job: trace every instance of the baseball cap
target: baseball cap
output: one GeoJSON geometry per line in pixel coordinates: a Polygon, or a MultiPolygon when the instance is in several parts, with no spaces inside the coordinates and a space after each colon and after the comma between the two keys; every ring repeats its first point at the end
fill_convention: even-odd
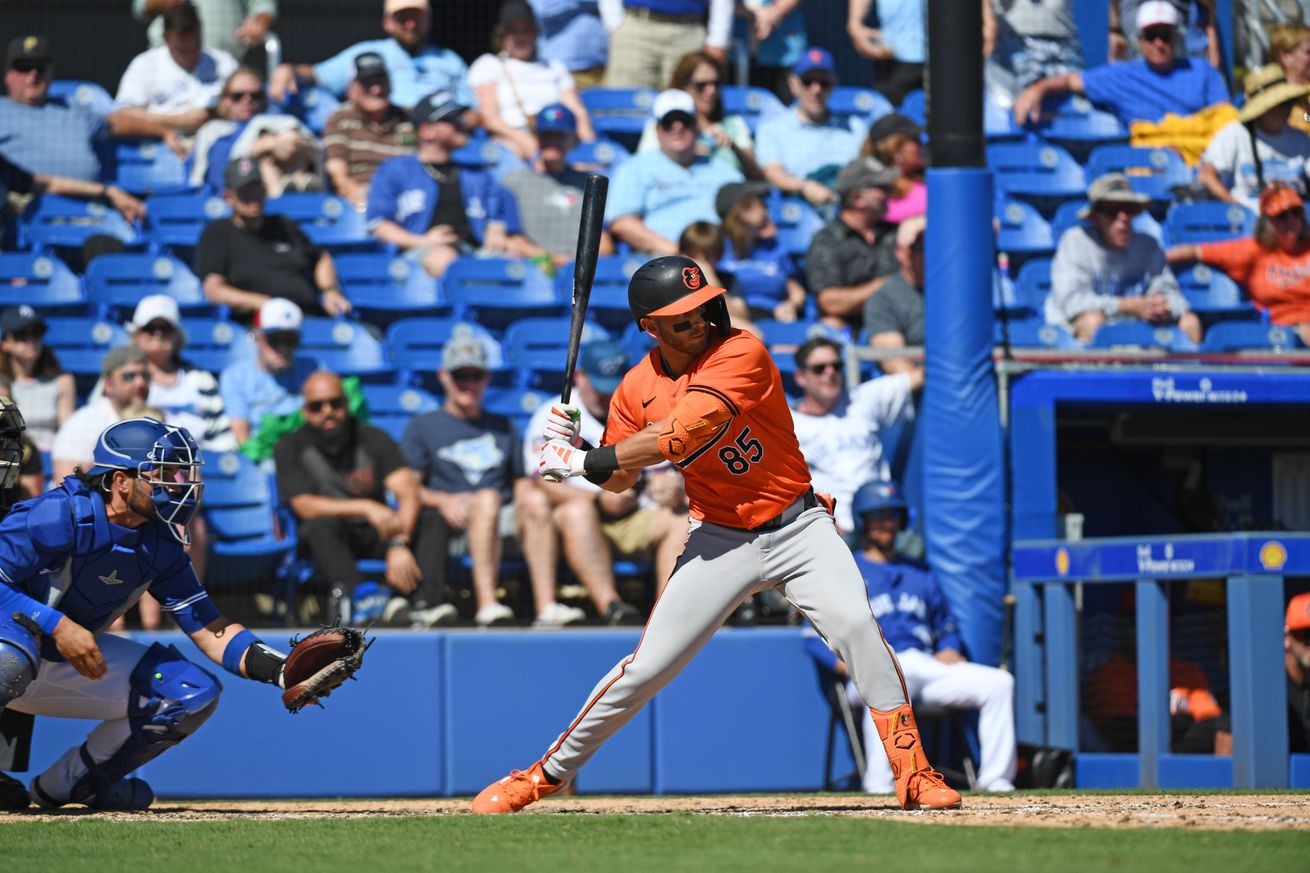
{"type": "Polygon", "coordinates": [[[1180,23],[1180,16],[1177,8],[1165,0],[1149,0],[1138,8],[1135,24],[1136,32],[1140,33],[1152,26],[1163,25],[1177,28],[1180,23]]]}
{"type": "Polygon", "coordinates": [[[157,320],[164,320],[175,327],[180,327],[180,313],[177,301],[173,298],[164,294],[154,294],[141,298],[127,327],[128,333],[133,333],[157,320]]]}
{"type": "Polygon", "coordinates": [[[1270,216],[1280,214],[1290,209],[1299,207],[1304,208],[1304,201],[1294,189],[1284,184],[1274,183],[1264,190],[1261,194],[1259,200],[1260,214],[1270,216]]]}
{"type": "Polygon", "coordinates": [[[1094,180],[1088,190],[1089,205],[1078,212],[1079,219],[1090,216],[1092,207],[1101,202],[1146,204],[1151,200],[1150,196],[1134,190],[1127,176],[1123,173],[1114,172],[1103,175],[1094,180]]]}
{"type": "Polygon", "coordinates": [[[428,0],[385,0],[384,5],[384,15],[391,15],[404,9],[415,8],[427,10],[429,6],[428,0]]]}
{"type": "Polygon", "coordinates": [[[128,364],[145,363],[147,359],[144,352],[139,349],[134,345],[123,345],[111,349],[103,356],[101,364],[101,377],[107,377],[120,368],[128,364]]]}
{"type": "Polygon", "coordinates": [[[835,185],[837,193],[843,200],[853,191],[871,188],[889,188],[899,176],[899,171],[891,168],[885,167],[864,158],[857,158],[843,167],[838,174],[835,185]]]}
{"type": "Polygon", "coordinates": [[[463,115],[468,109],[460,103],[451,91],[441,90],[432,93],[421,99],[414,107],[411,113],[411,120],[415,125],[445,121],[454,121],[463,115]]]}
{"type": "Polygon", "coordinates": [[[652,116],[658,122],[673,112],[681,112],[693,118],[696,113],[694,101],[690,93],[681,89],[667,89],[659,94],[652,103],[652,116]]]}
{"type": "Polygon", "coordinates": [[[895,241],[898,247],[910,248],[919,241],[926,229],[926,219],[921,214],[904,219],[897,228],[895,241]]]}
{"type": "Polygon", "coordinates": [[[535,127],[537,133],[554,131],[572,133],[576,133],[576,118],[573,112],[563,105],[557,103],[546,106],[537,114],[535,127]]]}
{"type": "Polygon", "coordinates": [[[715,200],[715,209],[720,218],[725,218],[732,209],[744,200],[751,197],[764,198],[770,193],[771,187],[767,182],[750,182],[730,183],[721,187],[718,191],[715,200]]]}
{"type": "Polygon", "coordinates": [[[583,345],[579,352],[578,364],[586,375],[597,392],[603,395],[611,395],[616,391],[628,367],[629,357],[623,347],[610,340],[596,340],[583,345]]]}
{"type": "Polygon", "coordinates": [[[486,348],[478,338],[467,333],[458,333],[449,340],[442,349],[442,369],[448,372],[466,368],[476,369],[485,371],[489,369],[486,348]]]}
{"type": "Polygon", "coordinates": [[[1303,593],[1292,598],[1288,605],[1285,620],[1285,626],[1288,631],[1295,631],[1310,628],[1310,593],[1303,593]]]}
{"type": "Polygon", "coordinates": [[[895,134],[903,134],[916,139],[922,135],[923,131],[922,127],[905,115],[898,113],[888,113],[875,121],[871,126],[868,133],[868,141],[875,143],[895,134]]]}
{"type": "Polygon", "coordinates": [[[285,298],[272,298],[264,303],[257,312],[254,322],[254,327],[266,334],[282,332],[299,332],[303,324],[303,312],[297,304],[285,298]]]}
{"type": "Polygon", "coordinates": [[[257,162],[248,157],[242,157],[229,162],[224,173],[224,183],[229,190],[236,191],[246,186],[258,182],[262,184],[262,176],[257,162]]]}
{"type": "Polygon", "coordinates": [[[30,306],[26,304],[6,309],[0,317],[0,333],[7,335],[16,333],[32,325],[46,326],[45,319],[30,306]]]}
{"type": "Polygon", "coordinates": [[[810,47],[805,50],[792,69],[792,73],[798,76],[816,70],[820,70],[836,78],[837,73],[836,66],[832,56],[827,50],[820,47],[810,47]]]}
{"type": "Polygon", "coordinates": [[[21,61],[40,63],[49,63],[52,59],[48,40],[45,36],[33,35],[15,37],[9,42],[6,57],[6,68],[12,68],[16,62],[21,61]]]}
{"type": "Polygon", "coordinates": [[[496,26],[505,27],[523,21],[527,21],[536,24],[536,16],[530,4],[524,0],[507,0],[500,8],[496,26]]]}
{"type": "Polygon", "coordinates": [[[389,78],[389,73],[384,60],[380,54],[373,52],[364,52],[354,57],[355,78],[360,81],[364,81],[385,78],[389,78]]]}

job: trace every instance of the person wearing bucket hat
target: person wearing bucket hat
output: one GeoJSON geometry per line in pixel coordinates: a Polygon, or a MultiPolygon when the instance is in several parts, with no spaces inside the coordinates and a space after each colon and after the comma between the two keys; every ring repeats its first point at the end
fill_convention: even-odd
{"type": "Polygon", "coordinates": [[[1259,192],[1275,181],[1287,182],[1299,190],[1305,190],[1307,163],[1310,159],[1310,135],[1288,123],[1291,112],[1304,105],[1310,90],[1310,84],[1291,84],[1279,64],[1269,64],[1245,76],[1244,83],[1245,101],[1236,120],[1222,127],[1210,141],[1202,155],[1197,177],[1215,199],[1240,205],[1253,211],[1257,211],[1259,192]]]}
{"type": "Polygon", "coordinates": [[[1303,198],[1295,189],[1283,183],[1274,183],[1261,193],[1259,201],[1260,218],[1251,237],[1207,243],[1175,245],[1167,251],[1169,263],[1187,263],[1197,261],[1219,268],[1245,287],[1251,299],[1274,323],[1295,330],[1303,344],[1310,346],[1310,237],[1303,198]]]}
{"type": "Polygon", "coordinates": [[[1061,236],[1051,270],[1052,288],[1044,306],[1046,323],[1067,327],[1080,342],[1090,342],[1100,327],[1108,321],[1135,319],[1158,325],[1175,323],[1191,342],[1201,342],[1202,324],[1189,307],[1156,239],[1133,229],[1133,220],[1146,208],[1150,196],[1136,192],[1123,173],[1108,173],[1094,180],[1088,190],[1089,206],[1078,215],[1087,222],[1070,228],[1061,236]]]}

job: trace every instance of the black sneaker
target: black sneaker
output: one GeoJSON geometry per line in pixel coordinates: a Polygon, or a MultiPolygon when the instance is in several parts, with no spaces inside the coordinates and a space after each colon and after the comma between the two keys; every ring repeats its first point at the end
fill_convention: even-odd
{"type": "Polygon", "coordinates": [[[621,600],[615,600],[606,608],[605,621],[608,626],[640,626],[644,624],[644,619],[640,611],[635,607],[621,600]]]}
{"type": "Polygon", "coordinates": [[[0,773],[0,810],[11,811],[26,809],[30,804],[30,798],[27,790],[23,783],[6,774],[0,773]]]}

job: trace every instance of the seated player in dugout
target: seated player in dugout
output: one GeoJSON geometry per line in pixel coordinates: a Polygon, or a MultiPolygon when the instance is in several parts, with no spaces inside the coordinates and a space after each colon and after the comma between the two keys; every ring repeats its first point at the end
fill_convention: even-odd
{"type": "Polygon", "coordinates": [[[609,492],[631,488],[644,467],[673,461],[684,473],[691,518],[686,545],[633,653],[623,658],[598,685],[571,725],[548,747],[540,760],[489,785],[472,802],[474,813],[509,813],[561,790],[594,753],[680,671],[745,599],[764,590],[781,589],[847,664],[876,725],[892,766],[899,804],[906,809],[957,807],[961,798],[927,762],[897,662],[873,620],[859,572],[832,519],[830,498],[815,494],[795,433],[779,372],[761,341],[731,326],[721,288],[708,285],[694,260],[668,255],[642,265],[629,283],[629,306],[635,322],[658,346],[624,376],[613,396],[601,447],[575,446],[577,410],[562,408],[549,424],[565,437],[544,444],[537,465],[547,481],[583,475],[609,492]]]}

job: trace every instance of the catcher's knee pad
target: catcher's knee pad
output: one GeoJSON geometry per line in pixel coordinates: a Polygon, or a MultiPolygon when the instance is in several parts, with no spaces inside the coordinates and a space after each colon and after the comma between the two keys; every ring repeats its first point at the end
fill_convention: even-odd
{"type": "Polygon", "coordinates": [[[0,624],[0,708],[21,696],[36,676],[40,660],[33,635],[28,631],[12,622],[7,621],[0,624]]]}

